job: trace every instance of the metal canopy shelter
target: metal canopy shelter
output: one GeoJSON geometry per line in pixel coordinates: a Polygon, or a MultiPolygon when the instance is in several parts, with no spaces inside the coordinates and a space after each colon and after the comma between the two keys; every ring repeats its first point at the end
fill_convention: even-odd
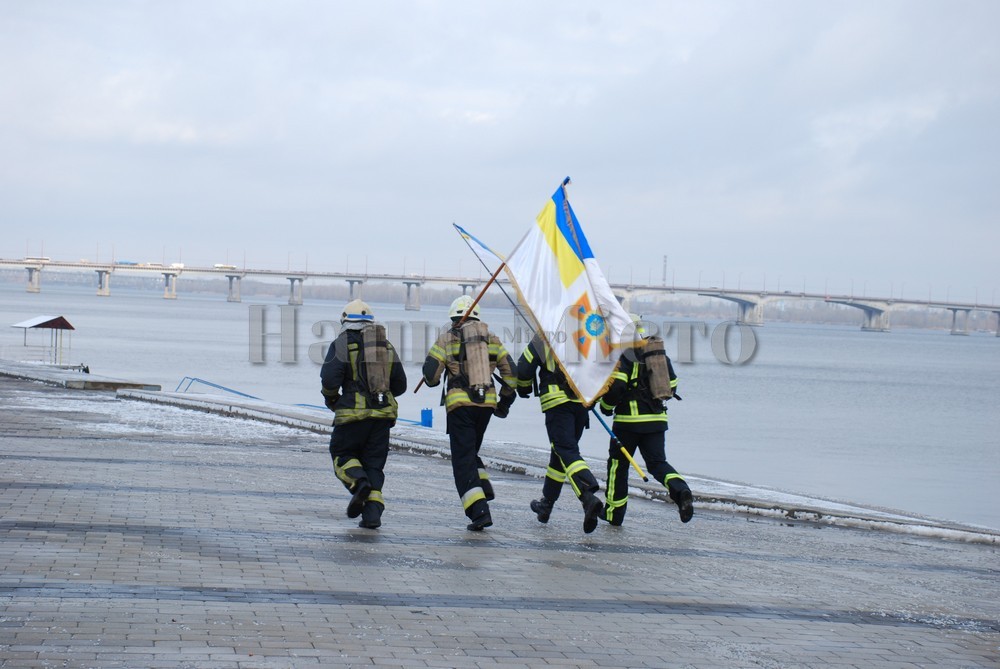
{"type": "Polygon", "coordinates": [[[29,329],[50,329],[49,362],[62,365],[63,332],[75,330],[74,326],[63,316],[38,316],[12,325],[12,327],[22,328],[24,332],[24,346],[27,347],[27,333],[29,329]]]}

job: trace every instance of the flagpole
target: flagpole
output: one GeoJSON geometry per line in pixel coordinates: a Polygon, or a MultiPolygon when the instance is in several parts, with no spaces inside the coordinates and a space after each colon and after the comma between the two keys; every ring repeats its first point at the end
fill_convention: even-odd
{"type": "Polygon", "coordinates": [[[456,328],[461,326],[465,322],[486,292],[489,287],[493,284],[497,277],[504,267],[506,263],[501,263],[465,313],[458,323],[452,326],[456,328]]]}
{"type": "MultiPolygon", "coordinates": [[[[506,264],[502,262],[496,270],[462,317],[458,322],[452,325],[453,330],[461,327],[471,314],[489,287],[493,284],[497,277],[506,264]]],[[[424,383],[425,379],[421,378],[413,392],[416,393],[424,383]]]]}
{"type": "Polygon", "coordinates": [[[580,255],[582,251],[576,231],[568,200],[568,195],[566,186],[572,183],[568,175],[564,180],[560,187],[563,195],[563,200],[562,204],[565,218],[566,218],[566,224],[572,235],[575,248],[574,250],[580,255]]]}
{"type": "Polygon", "coordinates": [[[649,479],[635,460],[597,411],[596,406],[591,408],[591,410],[601,423],[618,446],[625,457],[636,470],[644,482],[648,482],[649,479]]]}
{"type": "MultiPolygon", "coordinates": [[[[530,321],[524,315],[515,300],[511,297],[502,284],[498,283],[496,284],[512,306],[517,314],[528,328],[533,331],[534,329],[530,321]]],[[[493,272],[486,263],[475,250],[469,241],[463,235],[463,239],[472,251],[483,267],[488,272],[493,272]]],[[[487,248],[477,239],[476,241],[499,260],[500,258],[492,250],[487,248]]],[[[463,230],[453,223],[462,235],[463,230]]],[[[505,263],[501,260],[501,269],[505,263]]]]}

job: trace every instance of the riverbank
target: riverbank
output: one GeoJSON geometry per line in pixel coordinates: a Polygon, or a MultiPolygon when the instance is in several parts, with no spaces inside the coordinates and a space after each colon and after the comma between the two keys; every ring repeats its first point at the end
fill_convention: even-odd
{"type": "MultiPolygon", "coordinates": [[[[799,522],[870,529],[994,545],[1000,544],[1000,530],[914,515],[897,510],[869,507],[735,483],[688,475],[699,508],[799,522]]],[[[142,382],[96,376],[73,369],[0,360],[0,376],[32,380],[68,388],[114,390],[118,400],[149,403],[207,412],[223,416],[268,423],[328,435],[332,429],[332,414],[323,407],[280,404],[232,395],[160,391],[158,386],[142,382]]],[[[537,449],[510,442],[485,439],[481,455],[490,468],[540,479],[544,477],[546,462],[537,449]]],[[[448,459],[450,455],[446,434],[409,425],[401,421],[392,432],[391,445],[394,450],[448,459]]],[[[656,482],[644,483],[633,474],[629,490],[632,497],[670,503],[666,490],[656,482]]],[[[604,461],[586,456],[591,468],[603,482],[604,461]]]]}
{"type": "MultiPolygon", "coordinates": [[[[899,511],[871,508],[688,475],[686,479],[693,488],[699,508],[796,521],[806,521],[819,524],[872,529],[987,544],[1000,544],[1000,531],[909,514],[899,511]]],[[[324,408],[292,407],[252,399],[221,395],[156,392],[124,389],[117,392],[117,398],[197,410],[221,415],[260,421],[327,434],[332,430],[332,415],[324,408]]],[[[546,462],[538,450],[514,443],[485,439],[481,454],[488,467],[540,479],[544,478],[546,462]]],[[[395,450],[444,458],[450,458],[447,436],[430,430],[399,424],[393,431],[390,443],[395,450]]],[[[643,483],[633,474],[630,489],[630,496],[670,503],[665,488],[655,482],[643,483]]],[[[604,462],[593,458],[585,458],[603,483],[604,462]]]]}
{"type": "MultiPolygon", "coordinates": [[[[993,391],[1000,361],[994,354],[998,338],[981,335],[954,337],[924,331],[862,332],[854,327],[767,325],[756,330],[756,356],[746,365],[724,365],[714,355],[709,335],[717,325],[710,323],[689,337],[676,330],[666,339],[686,401],[670,404],[669,459],[682,473],[870,507],[1000,529],[996,483],[1000,478],[1000,460],[992,445],[1000,428],[1000,397],[993,391]]],[[[66,315],[76,327],[68,362],[87,364],[94,374],[128,378],[134,375],[173,391],[182,379],[194,377],[280,404],[323,404],[318,393],[319,360],[337,328],[325,319],[339,316],[343,303],[308,302],[297,310],[294,363],[281,350],[279,304],[267,305],[259,332],[269,332],[262,351],[247,344],[252,305],[230,304],[221,295],[169,300],[121,291],[111,300],[77,290],[47,290],[39,294],[13,293],[0,287],[0,306],[13,322],[46,313],[66,315]],[[266,363],[248,362],[260,352],[266,363]]],[[[395,342],[414,386],[429,345],[416,334],[423,326],[446,321],[443,308],[425,306],[421,312],[408,312],[395,305],[375,304],[380,321],[402,329],[395,342]]],[[[508,419],[491,423],[489,438],[547,449],[537,400],[515,402],[508,419]]],[[[435,430],[442,433],[445,417],[437,392],[426,388],[399,398],[402,418],[418,419],[425,408],[433,409],[435,430]]],[[[489,311],[489,322],[515,357],[525,346],[511,312],[489,311]]],[[[595,420],[580,442],[584,454],[599,459],[607,454],[608,438],[595,420]]],[[[10,327],[4,342],[20,348],[23,335],[10,327]]]]}

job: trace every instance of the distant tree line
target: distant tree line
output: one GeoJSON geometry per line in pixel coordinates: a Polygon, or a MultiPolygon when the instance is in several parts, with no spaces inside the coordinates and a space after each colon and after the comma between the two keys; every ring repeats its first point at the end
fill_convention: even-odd
{"type": "MultiPolygon", "coordinates": [[[[645,296],[635,299],[627,306],[633,312],[641,315],[696,320],[731,320],[736,318],[737,305],[720,300],[687,295],[666,295],[655,297],[645,296]]],[[[818,301],[790,299],[764,305],[764,321],[849,325],[860,325],[863,313],[855,308],[818,301]]],[[[948,310],[913,307],[896,309],[891,314],[891,326],[928,329],[951,329],[952,315],[948,310]]],[[[118,273],[113,275],[111,289],[113,296],[115,288],[139,290],[162,295],[165,283],[159,274],[137,275],[118,273]]],[[[404,304],[407,288],[401,283],[369,282],[361,287],[361,298],[374,302],[404,304]]],[[[228,279],[206,278],[181,274],[177,281],[178,296],[182,298],[184,292],[227,295],[228,279]]],[[[303,298],[336,301],[350,299],[348,282],[326,283],[306,281],[302,285],[303,298]]],[[[243,297],[266,296],[280,298],[289,295],[288,281],[278,282],[242,279],[240,290],[243,297]]],[[[44,292],[46,284],[67,285],[89,285],[97,288],[96,274],[83,272],[43,271],[41,285],[44,292]]],[[[426,284],[420,287],[420,303],[428,305],[447,305],[461,292],[458,286],[426,284]]],[[[974,311],[969,314],[968,330],[996,331],[997,317],[990,312],[974,311]]],[[[23,270],[0,269],[0,281],[25,286],[28,274],[23,270]]],[[[508,304],[507,298],[497,289],[491,288],[480,302],[485,307],[502,307],[508,304]]],[[[506,290],[513,297],[512,289],[506,290]]]]}

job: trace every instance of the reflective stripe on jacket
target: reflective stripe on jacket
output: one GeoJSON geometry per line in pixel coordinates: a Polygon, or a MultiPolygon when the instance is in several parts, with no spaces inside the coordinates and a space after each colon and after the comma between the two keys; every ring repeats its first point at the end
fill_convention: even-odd
{"type": "Polygon", "coordinates": [[[537,334],[524,350],[518,361],[517,370],[518,388],[532,388],[535,381],[536,371],[538,376],[538,392],[543,412],[562,404],[569,402],[580,402],[566,382],[561,371],[555,361],[550,348],[537,334]]]}
{"type": "MultiPolygon", "coordinates": [[[[447,383],[444,404],[448,412],[460,406],[497,407],[497,393],[492,381],[487,389],[484,403],[474,402],[469,396],[466,385],[462,380],[466,378],[461,367],[461,339],[457,330],[449,326],[437,339],[429,351],[422,369],[425,382],[430,387],[439,386],[442,374],[446,375],[447,383]]],[[[490,372],[499,371],[503,383],[500,390],[502,396],[514,395],[517,380],[514,371],[513,359],[495,334],[490,332],[488,345],[490,372]]]]}
{"type": "Polygon", "coordinates": [[[366,380],[360,378],[361,371],[359,361],[363,347],[362,332],[358,329],[351,328],[343,330],[329,348],[321,372],[323,394],[327,396],[340,396],[334,406],[336,425],[372,418],[395,420],[399,411],[395,396],[406,391],[406,376],[397,353],[391,343],[387,342],[387,349],[392,357],[389,363],[389,378],[390,392],[387,396],[389,405],[381,408],[373,408],[366,389],[366,380]]]}
{"type": "MultiPolygon", "coordinates": [[[[643,365],[626,353],[621,356],[612,375],[613,382],[600,401],[602,409],[614,411],[614,422],[633,425],[638,424],[661,424],[665,430],[668,419],[664,401],[653,397],[642,377],[643,365]]],[[[668,357],[667,362],[671,388],[677,389],[678,380],[668,357]]]]}

